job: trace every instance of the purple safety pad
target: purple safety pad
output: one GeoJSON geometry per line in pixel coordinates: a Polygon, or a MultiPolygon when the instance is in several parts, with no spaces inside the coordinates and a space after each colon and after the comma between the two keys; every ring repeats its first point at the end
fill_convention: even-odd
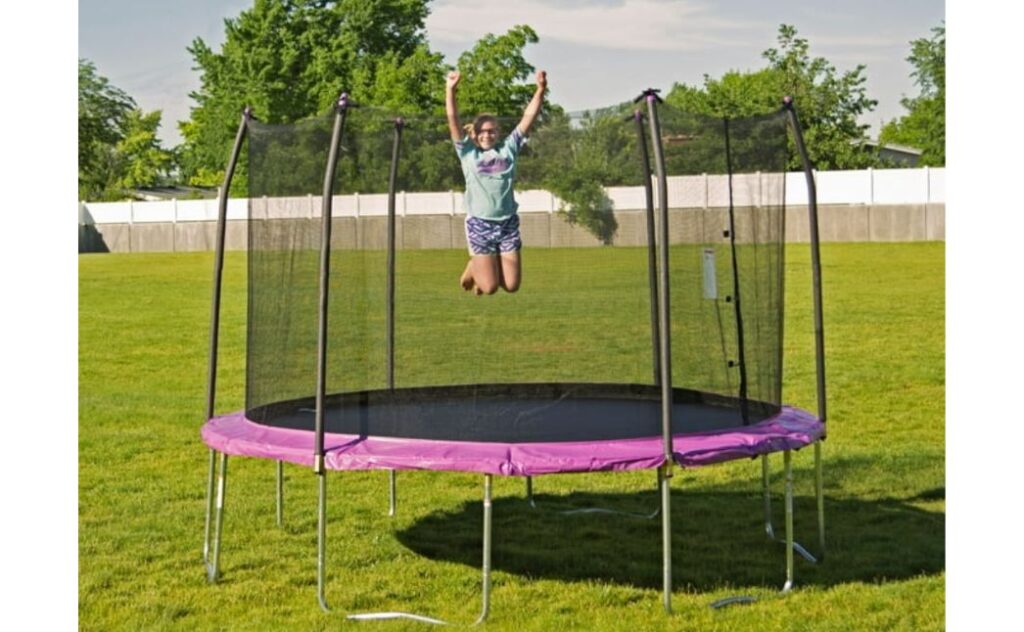
{"type": "MultiPolygon", "coordinates": [[[[586,442],[511,443],[460,442],[383,437],[361,438],[353,435],[324,434],[325,467],[337,470],[370,470],[374,469],[437,470],[489,473],[505,476],[534,476],[557,473],[636,470],[660,467],[664,462],[662,438],[657,436],[633,439],[586,442]]],[[[824,424],[808,412],[784,406],[779,414],[754,425],[718,431],[673,436],[675,462],[684,467],[694,467],[807,446],[823,436],[824,424]]],[[[201,429],[202,440],[211,448],[229,455],[254,457],[285,461],[309,466],[313,465],[315,434],[309,431],[272,427],[250,422],[240,411],[210,419],[201,429]]]]}

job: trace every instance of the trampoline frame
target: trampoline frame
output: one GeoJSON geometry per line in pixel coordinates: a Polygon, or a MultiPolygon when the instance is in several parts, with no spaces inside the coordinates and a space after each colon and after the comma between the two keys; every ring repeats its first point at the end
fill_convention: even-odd
{"type": "MultiPolygon", "coordinates": [[[[665,463],[656,469],[661,505],[650,515],[629,514],[649,519],[662,515],[663,605],[667,613],[672,613],[671,510],[671,484],[674,456],[670,421],[672,402],[669,306],[667,185],[657,106],[662,101],[655,89],[644,90],[633,102],[646,101],[649,132],[655,152],[655,173],[659,186],[659,221],[655,223],[650,169],[641,109],[634,112],[644,173],[651,289],[653,366],[656,385],[661,387],[662,440],[665,463]],[[655,246],[654,229],[656,225],[660,247],[655,246]]],[[[826,395],[820,253],[816,191],[813,171],[792,97],[784,97],[783,103],[807,182],[813,295],[817,408],[823,434],[813,442],[819,549],[817,557],[793,540],[793,485],[791,449],[784,449],[784,537],[780,539],[773,529],[768,454],[761,455],[765,530],[768,539],[786,544],[784,595],[794,587],[794,550],[811,563],[825,559],[825,540],[822,443],[826,436],[826,395]]],[[[318,503],[317,600],[323,610],[329,611],[325,593],[326,557],[326,476],[324,443],[327,319],[329,277],[332,189],[341,138],[349,108],[355,105],[344,92],[335,103],[334,125],[323,190],[316,408],[315,452],[313,469],[318,478],[318,503]]],[[[249,122],[254,119],[250,107],[244,108],[220,193],[215,253],[206,420],[214,417],[227,202],[231,183],[249,122]]],[[[219,468],[216,449],[210,448],[203,555],[208,581],[213,584],[219,578],[219,560],[226,492],[228,454],[220,451],[219,468]]],[[[387,388],[394,388],[393,333],[396,175],[404,120],[396,118],[388,197],[387,388]]],[[[489,617],[492,534],[492,474],[485,472],[483,502],[482,605],[476,625],[489,617]]],[[[276,523],[283,525],[283,461],[276,461],[276,523]]],[[[404,612],[369,615],[348,615],[352,619],[402,617],[435,623],[440,621],[404,612]]],[[[397,512],[396,473],[389,469],[389,516],[397,512]]],[[[752,601],[747,597],[732,597],[715,602],[712,607],[752,601]]],[[[532,478],[526,476],[526,498],[535,509],[532,478]]],[[[597,508],[584,511],[627,513],[597,508]]],[[[729,238],[736,239],[730,222],[729,238]]],[[[738,291],[734,307],[739,310],[738,291]]]]}

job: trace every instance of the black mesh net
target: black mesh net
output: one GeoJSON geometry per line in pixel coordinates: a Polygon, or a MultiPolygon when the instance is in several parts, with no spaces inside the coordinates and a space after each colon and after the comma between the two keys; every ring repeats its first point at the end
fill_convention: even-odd
{"type": "MultiPolygon", "coordinates": [[[[523,240],[521,289],[482,297],[463,291],[457,282],[468,260],[463,224],[461,168],[443,118],[402,119],[395,190],[393,339],[388,347],[388,189],[396,135],[396,116],[370,108],[354,108],[347,114],[334,186],[328,315],[328,394],[460,385],[461,398],[473,400],[473,385],[518,384],[655,384],[647,219],[637,124],[629,107],[619,107],[578,116],[552,116],[536,125],[518,159],[516,189],[523,240]]],[[[664,107],[660,110],[668,180],[673,386],[713,395],[756,420],[779,406],[781,366],[783,196],[786,132],[783,115],[728,122],[696,117],[664,107]]],[[[251,419],[269,422],[282,401],[305,407],[315,394],[322,194],[334,116],[283,126],[249,124],[249,309],[246,407],[251,419]]],[[[507,135],[519,121],[500,119],[499,128],[507,135]]]]}
{"type": "Polygon", "coordinates": [[[671,272],[671,300],[673,385],[746,399],[763,414],[776,409],[781,400],[781,366],[783,295],[784,199],[787,130],[785,113],[729,121],[690,114],[665,106],[660,111],[668,187],[671,272]]]}

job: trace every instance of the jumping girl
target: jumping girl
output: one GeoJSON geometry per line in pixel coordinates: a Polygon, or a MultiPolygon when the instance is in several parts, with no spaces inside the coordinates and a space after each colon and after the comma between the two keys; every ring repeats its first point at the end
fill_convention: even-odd
{"type": "Polygon", "coordinates": [[[519,288],[521,280],[520,252],[522,245],[514,189],[517,157],[532,125],[540,112],[547,83],[545,71],[536,74],[536,90],[519,123],[507,137],[499,142],[500,130],[495,116],[482,114],[464,129],[460,127],[456,101],[456,90],[461,77],[460,72],[449,72],[446,84],[446,110],[449,130],[462,166],[466,185],[464,208],[466,212],[465,229],[470,258],[460,278],[460,284],[466,291],[474,290],[477,295],[494,293],[500,288],[513,293],[519,288]]]}

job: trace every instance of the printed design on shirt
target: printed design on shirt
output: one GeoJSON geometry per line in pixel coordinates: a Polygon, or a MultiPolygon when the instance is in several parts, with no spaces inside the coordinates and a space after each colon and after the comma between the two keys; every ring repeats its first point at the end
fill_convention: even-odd
{"type": "Polygon", "coordinates": [[[496,152],[488,152],[483,154],[477,164],[477,173],[485,175],[498,175],[504,172],[509,168],[510,162],[505,158],[496,152]]]}

